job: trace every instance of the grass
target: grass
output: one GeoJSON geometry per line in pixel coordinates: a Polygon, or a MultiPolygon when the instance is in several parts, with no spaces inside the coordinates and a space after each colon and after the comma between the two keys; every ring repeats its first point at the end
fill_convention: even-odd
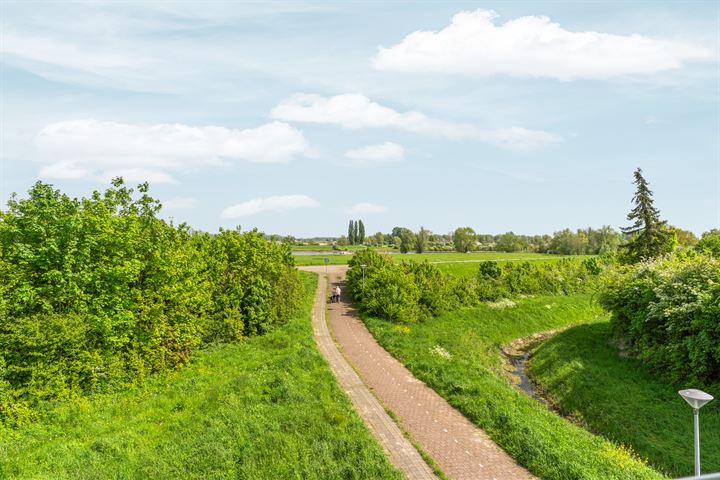
{"type": "Polygon", "coordinates": [[[516,390],[502,373],[500,347],[514,339],[538,332],[604,318],[604,313],[593,303],[588,295],[563,296],[520,299],[515,307],[502,309],[485,306],[453,312],[427,322],[402,327],[376,318],[365,317],[364,321],[381,345],[408,367],[417,377],[433,388],[451,404],[484,430],[517,461],[543,479],[652,479],[664,477],[636,458],[631,451],[579,427],[516,390]],[[438,354],[438,345],[450,353],[450,359],[438,354]]]}
{"type": "MultiPolygon", "coordinates": [[[[611,342],[610,324],[604,321],[575,327],[557,335],[538,348],[530,362],[530,373],[543,387],[562,410],[583,422],[588,428],[620,443],[632,445],[634,449],[656,467],[675,476],[690,476],[693,472],[693,430],[691,409],[679,396],[677,391],[684,386],[668,385],[652,374],[637,360],[620,357],[611,342]]],[[[720,402],[714,401],[701,410],[701,439],[703,472],[720,472],[720,402]]],[[[720,384],[706,390],[720,399],[720,384]]]]}
{"type": "Polygon", "coordinates": [[[241,344],[224,346],[196,353],[190,365],[176,372],[155,377],[143,387],[111,395],[80,399],[47,407],[39,421],[17,430],[0,432],[0,478],[147,479],[162,478],[208,479],[401,479],[401,475],[388,462],[381,448],[374,440],[339,387],[315,346],[310,319],[316,275],[302,274],[309,293],[302,314],[271,333],[249,339],[241,344]]]}
{"type": "MultiPolygon", "coordinates": [[[[508,253],[504,252],[480,252],[458,253],[451,252],[445,253],[403,254],[393,254],[389,257],[398,262],[403,260],[426,261],[439,264],[465,262],[468,270],[477,270],[477,262],[489,260],[502,261],[537,260],[541,259],[552,260],[564,257],[555,255],[521,252],[508,253]]],[[[347,264],[353,255],[340,255],[329,252],[327,255],[298,255],[294,257],[297,266],[315,265],[323,265],[325,257],[329,259],[329,264],[336,265],[347,264]]]]}
{"type": "MultiPolygon", "coordinates": [[[[471,277],[477,275],[479,267],[480,260],[472,260],[461,262],[449,262],[435,264],[443,272],[456,276],[471,277]]],[[[575,256],[546,255],[539,257],[522,257],[503,259],[491,259],[496,261],[501,265],[509,262],[530,261],[534,263],[551,263],[563,258],[587,258],[591,256],[575,256]]]]}

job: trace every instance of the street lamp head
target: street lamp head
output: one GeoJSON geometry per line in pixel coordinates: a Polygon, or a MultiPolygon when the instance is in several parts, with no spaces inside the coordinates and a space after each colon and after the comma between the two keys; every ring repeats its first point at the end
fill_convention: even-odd
{"type": "Polygon", "coordinates": [[[365,264],[361,264],[360,266],[363,271],[367,268],[367,265],[365,264]]]}
{"type": "Polygon", "coordinates": [[[687,403],[694,409],[698,410],[706,404],[714,399],[714,397],[700,390],[696,389],[685,389],[678,392],[687,403]]]}

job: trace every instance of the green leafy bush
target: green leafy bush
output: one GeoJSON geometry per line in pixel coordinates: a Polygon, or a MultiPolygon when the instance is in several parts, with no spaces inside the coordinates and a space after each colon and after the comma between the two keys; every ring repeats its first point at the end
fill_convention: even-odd
{"type": "Polygon", "coordinates": [[[720,383],[720,266],[720,261],[709,256],[700,254],[684,254],[620,269],[608,279],[601,292],[599,299],[602,305],[612,313],[612,324],[616,334],[627,339],[639,357],[673,382],[690,381],[705,384],[720,383]]]}
{"type": "Polygon", "coordinates": [[[426,262],[405,262],[398,264],[372,250],[366,249],[356,253],[349,263],[348,286],[362,309],[372,314],[389,320],[408,322],[428,319],[459,308],[477,305],[481,301],[492,301],[513,296],[533,294],[567,294],[587,291],[595,287],[601,274],[609,260],[588,259],[584,260],[566,259],[541,264],[508,262],[502,265],[492,261],[480,262],[476,278],[459,277],[444,273],[435,266],[426,262]],[[366,266],[364,291],[362,287],[362,265],[366,266]]]}
{"type": "Polygon", "coordinates": [[[221,231],[217,236],[193,232],[186,225],[174,226],[157,217],[161,204],[148,195],[148,184],[140,185],[136,193],[117,178],[104,193],[96,192],[89,198],[73,199],[41,181],[32,187],[27,199],[10,198],[7,211],[0,212],[0,380],[9,386],[0,398],[0,421],[19,423],[37,400],[69,397],[86,392],[101,392],[136,384],[151,373],[179,367],[204,343],[233,341],[270,330],[297,307],[301,289],[288,246],[266,242],[258,232],[221,231]]]}
{"type": "Polygon", "coordinates": [[[586,260],[570,259],[563,259],[553,262],[538,263],[524,262],[508,262],[501,266],[497,262],[487,261],[480,264],[476,280],[476,291],[479,299],[485,301],[494,301],[499,299],[521,295],[541,295],[568,294],[586,292],[597,286],[602,272],[611,261],[609,258],[601,259],[594,257],[586,260]]]}

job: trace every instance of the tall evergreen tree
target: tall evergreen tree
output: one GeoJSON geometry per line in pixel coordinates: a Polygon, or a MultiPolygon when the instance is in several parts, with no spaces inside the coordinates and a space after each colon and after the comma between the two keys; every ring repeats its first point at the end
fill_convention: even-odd
{"type": "Polygon", "coordinates": [[[362,220],[358,220],[358,229],[359,233],[358,238],[358,243],[360,244],[364,244],[365,240],[365,228],[363,223],[362,220]]]}
{"type": "Polygon", "coordinates": [[[360,243],[359,240],[359,230],[358,221],[355,221],[354,224],[354,243],[352,244],[356,244],[360,243]]]}
{"type": "Polygon", "coordinates": [[[675,240],[673,232],[668,228],[666,222],[659,219],[660,211],[654,207],[653,194],[642,174],[642,170],[638,168],[634,173],[634,183],[636,187],[636,192],[633,198],[634,207],[627,216],[628,221],[634,221],[631,226],[622,228],[623,233],[631,237],[628,243],[624,245],[628,260],[633,263],[646,259],[652,259],[670,251],[674,248],[675,240]]]}
{"type": "Polygon", "coordinates": [[[348,229],[348,241],[349,245],[354,245],[355,243],[355,232],[354,221],[350,219],[348,229]]]}

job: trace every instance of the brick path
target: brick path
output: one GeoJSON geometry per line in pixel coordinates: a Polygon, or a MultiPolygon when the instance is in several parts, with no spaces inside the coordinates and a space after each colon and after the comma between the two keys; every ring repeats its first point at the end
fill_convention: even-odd
{"type": "MultiPolygon", "coordinates": [[[[487,435],[452,407],[433,390],[415,378],[409,371],[378,344],[350,306],[344,292],[342,302],[329,305],[329,324],[334,337],[348,361],[359,374],[362,380],[388,409],[398,418],[400,426],[430,455],[448,477],[455,480],[466,479],[478,480],[485,479],[531,479],[535,478],[489,439],[487,435]]],[[[338,284],[344,289],[344,275],[347,267],[328,267],[329,276],[334,285],[338,284]]],[[[423,478],[408,474],[408,478],[423,478]]]]}
{"type": "Polygon", "coordinates": [[[302,270],[312,271],[320,273],[313,314],[313,324],[314,336],[319,349],[327,361],[340,385],[349,397],[355,408],[388,455],[392,464],[405,474],[406,479],[437,480],[433,472],[410,442],[380,404],[340,352],[328,329],[326,318],[327,281],[324,275],[324,267],[301,267],[302,270]]]}

